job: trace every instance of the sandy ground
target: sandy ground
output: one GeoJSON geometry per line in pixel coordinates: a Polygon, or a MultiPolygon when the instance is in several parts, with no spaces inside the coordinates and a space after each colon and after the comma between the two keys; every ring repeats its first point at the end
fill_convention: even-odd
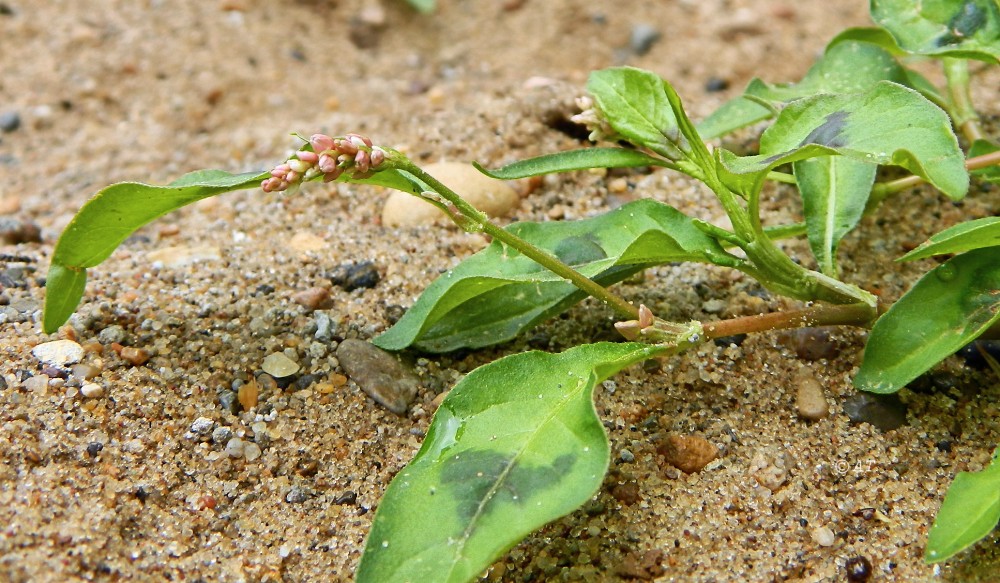
{"type": "MultiPolygon", "coordinates": [[[[380,225],[382,193],[369,188],[311,186],[292,198],[250,191],[208,200],[144,227],[93,274],[69,334],[89,350],[77,375],[91,375],[103,394],[85,398],[79,378],[59,379],[30,353],[37,344],[60,337],[41,335],[39,321],[48,259],[59,233],[82,203],[101,186],[123,179],[162,183],[193,169],[260,170],[282,158],[294,142],[289,133],[361,131],[422,161],[479,160],[490,166],[581,145],[559,129],[591,69],[625,63],[650,68],[673,82],[696,119],[708,113],[757,75],[773,81],[795,80],[838,29],[868,22],[864,2],[851,2],[442,0],[438,14],[420,17],[399,1],[230,1],[6,0],[0,4],[0,113],[17,112],[21,127],[0,135],[0,219],[41,227],[41,241],[3,244],[0,301],[0,581],[278,581],[349,580],[385,484],[418,449],[436,395],[479,364],[529,347],[555,350],[611,335],[609,313],[592,301],[500,348],[459,355],[411,355],[423,384],[411,413],[401,418],[379,407],[344,377],[332,343],[344,338],[368,339],[388,326],[434,277],[483,245],[482,239],[439,225],[391,230],[380,225]],[[264,384],[257,409],[236,415],[220,406],[219,396],[259,372],[265,355],[284,351],[300,363],[306,380],[283,389],[264,384]],[[315,286],[331,288],[333,341],[315,341],[316,314],[293,301],[294,294],[315,286]],[[375,287],[347,292],[327,279],[336,265],[372,260],[382,277],[375,287]],[[643,23],[662,35],[643,56],[629,49],[631,31],[643,23]],[[261,454],[233,458],[222,448],[233,436],[255,444],[261,454]],[[138,367],[113,350],[112,342],[148,352],[150,360],[138,367]],[[707,91],[710,79],[725,80],[728,90],[707,91]]],[[[863,331],[836,330],[817,361],[775,333],[748,338],[740,347],[710,346],[656,366],[633,367],[608,383],[596,402],[613,441],[613,471],[593,503],[531,536],[492,568],[492,581],[618,580],[630,573],[670,580],[844,580],[847,559],[866,557],[877,580],[972,580],[997,568],[996,536],[941,568],[921,563],[927,529],[955,472],[982,468],[1000,433],[997,380],[950,359],[923,392],[904,390],[906,425],[883,433],[869,424],[851,424],[842,409],[863,347],[863,331]],[[669,433],[702,436],[720,448],[722,457],[700,473],[686,475],[663,463],[656,446],[669,433]],[[807,423],[795,413],[796,374],[804,368],[823,384],[831,416],[807,423]]],[[[869,219],[842,246],[846,278],[896,298],[927,264],[887,268],[888,260],[945,225],[1000,212],[996,188],[956,205],[925,189],[903,194],[905,203],[869,219]]],[[[633,197],[652,196],[708,220],[722,215],[704,191],[677,176],[621,172],[551,177],[526,194],[510,216],[519,220],[586,217],[633,197]]],[[[624,285],[621,292],[677,319],[714,318],[716,309],[780,309],[781,300],[756,298],[757,285],[720,270],[680,265],[647,272],[644,285],[624,285]]],[[[776,189],[768,202],[774,222],[796,219],[797,203],[776,189]]],[[[985,78],[975,98],[983,111],[998,114],[997,75],[985,78]]],[[[789,245],[804,258],[804,244],[789,245]]]]}

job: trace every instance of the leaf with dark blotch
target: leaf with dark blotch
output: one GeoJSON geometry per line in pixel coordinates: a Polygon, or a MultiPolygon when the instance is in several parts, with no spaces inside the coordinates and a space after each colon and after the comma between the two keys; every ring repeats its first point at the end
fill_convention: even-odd
{"type": "Polygon", "coordinates": [[[545,524],[575,510],[591,498],[604,479],[610,460],[610,446],[592,400],[594,385],[623,368],[646,359],[675,352],[676,348],[629,343],[601,343],[580,346],[555,355],[536,351],[509,356],[474,370],[452,389],[435,414],[422,447],[413,460],[394,477],[379,505],[355,579],[360,583],[392,583],[409,581],[455,583],[470,581],[524,536],[545,524]]]}
{"type": "MultiPolygon", "coordinates": [[[[385,349],[400,350],[410,346],[433,352],[488,346],[506,341],[543,320],[560,313],[585,297],[577,288],[513,249],[495,240],[488,248],[466,259],[458,266],[442,275],[426,289],[417,301],[397,323],[372,342],[385,349]]],[[[739,265],[740,260],[724,251],[717,241],[699,230],[689,218],[670,206],[644,198],[597,217],[572,222],[519,223],[509,226],[508,230],[561,258],[583,274],[603,285],[615,283],[645,268],[673,261],[697,261],[732,267],[739,265]]]]}
{"type": "Polygon", "coordinates": [[[895,392],[979,336],[1000,319],[1000,255],[996,246],[972,250],[955,257],[926,274],[876,322],[869,336],[862,365],[853,384],[860,389],[880,393],[895,392]]]}
{"type": "Polygon", "coordinates": [[[910,0],[872,0],[871,5],[872,19],[891,34],[902,49],[910,53],[919,55],[975,59],[995,63],[1000,61],[1000,5],[994,0],[963,0],[914,2],[910,0]]]}
{"type": "Polygon", "coordinates": [[[54,251],[47,280],[43,324],[44,332],[52,333],[70,317],[83,295],[86,279],[86,269],[102,263],[129,236],[140,227],[172,211],[202,199],[231,191],[256,187],[269,174],[256,172],[235,175],[219,170],[203,170],[184,175],[165,187],[129,182],[114,184],[100,191],[80,209],[61,235],[54,251]]]}

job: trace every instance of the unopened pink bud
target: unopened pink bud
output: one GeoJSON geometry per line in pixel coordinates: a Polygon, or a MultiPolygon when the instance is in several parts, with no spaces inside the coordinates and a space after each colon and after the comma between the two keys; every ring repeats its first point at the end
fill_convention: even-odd
{"type": "Polygon", "coordinates": [[[324,174],[328,174],[336,170],[338,162],[334,157],[327,154],[324,154],[319,157],[318,162],[318,167],[324,174]]]}
{"type": "Polygon", "coordinates": [[[354,159],[356,171],[360,173],[364,173],[368,172],[370,164],[370,158],[367,152],[363,151],[358,151],[354,159]]]}
{"type": "Polygon", "coordinates": [[[296,157],[302,161],[310,164],[314,164],[318,161],[319,155],[316,151],[301,150],[296,152],[296,157]]]}
{"type": "Polygon", "coordinates": [[[291,169],[288,164],[280,164],[274,168],[271,172],[272,177],[283,178],[291,169]]]}
{"type": "Polygon", "coordinates": [[[308,170],[312,166],[310,164],[298,159],[293,159],[288,162],[288,164],[291,170],[299,174],[301,174],[308,170]]]}
{"type": "Polygon", "coordinates": [[[286,173],[285,179],[288,183],[292,183],[297,182],[300,177],[300,173],[293,170],[286,173]]]}
{"type": "Polygon", "coordinates": [[[334,149],[334,139],[331,137],[324,134],[317,134],[312,135],[309,141],[313,148],[314,152],[321,153],[325,151],[334,149]]]}
{"type": "Polygon", "coordinates": [[[385,158],[385,152],[378,148],[373,148],[370,154],[370,162],[372,168],[377,168],[384,162],[385,158]]]}
{"type": "Polygon", "coordinates": [[[364,136],[357,134],[352,133],[344,136],[358,147],[363,146],[372,147],[373,145],[372,141],[368,138],[364,136]]]}
{"type": "Polygon", "coordinates": [[[336,140],[335,146],[336,150],[342,154],[350,156],[354,156],[358,151],[357,145],[348,139],[336,140]]]}

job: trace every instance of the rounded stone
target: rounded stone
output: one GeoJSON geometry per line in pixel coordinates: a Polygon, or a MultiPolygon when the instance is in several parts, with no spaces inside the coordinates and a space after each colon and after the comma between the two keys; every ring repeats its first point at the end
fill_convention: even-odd
{"type": "Polygon", "coordinates": [[[299,371],[300,366],[282,353],[278,352],[267,355],[264,360],[261,366],[262,370],[275,378],[284,378],[295,374],[299,371]]]}
{"type": "Polygon", "coordinates": [[[811,420],[818,420],[826,417],[829,413],[829,406],[824,394],[823,387],[815,377],[810,374],[803,374],[798,377],[798,387],[796,397],[796,404],[798,415],[804,419],[811,420]]]}
{"type": "Polygon", "coordinates": [[[699,471],[719,456],[719,449],[703,437],[691,435],[681,435],[671,434],[657,448],[657,453],[664,456],[668,463],[686,473],[693,473],[699,471]]]}
{"type": "MultiPolygon", "coordinates": [[[[476,208],[491,217],[503,216],[519,203],[519,197],[516,191],[505,182],[488,177],[469,164],[454,162],[439,162],[426,165],[424,170],[454,191],[476,208]]],[[[432,223],[444,217],[443,213],[436,207],[410,194],[393,191],[386,200],[382,215],[382,225],[389,227],[406,227],[432,223]]]]}
{"type": "Polygon", "coordinates": [[[80,388],[80,392],[84,397],[89,398],[96,398],[100,397],[104,395],[104,390],[102,386],[96,383],[86,383],[80,388]]]}
{"type": "Polygon", "coordinates": [[[32,354],[42,363],[54,366],[66,366],[74,364],[80,361],[84,355],[84,351],[81,345],[71,340],[58,340],[37,345],[32,351],[32,354]]]}

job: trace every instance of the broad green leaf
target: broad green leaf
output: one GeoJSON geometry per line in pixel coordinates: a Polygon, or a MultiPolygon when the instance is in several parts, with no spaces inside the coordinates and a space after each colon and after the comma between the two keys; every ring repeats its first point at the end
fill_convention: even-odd
{"type": "Polygon", "coordinates": [[[894,37],[886,29],[875,27],[853,27],[845,29],[836,35],[828,44],[826,48],[827,51],[838,44],[846,42],[859,42],[871,44],[881,48],[894,56],[903,56],[907,54],[897,43],[894,37]]]}
{"type": "Polygon", "coordinates": [[[836,276],[836,254],[839,243],[846,233],[855,227],[862,216],[875,178],[877,166],[843,156],[828,156],[794,162],[793,169],[803,201],[809,244],[823,274],[836,276]]]}
{"type": "MultiPolygon", "coordinates": [[[[468,258],[433,282],[395,325],[372,342],[387,350],[400,350],[410,346],[430,352],[444,352],[462,348],[476,348],[504,342],[541,321],[559,313],[586,297],[578,289],[513,249],[495,240],[488,248],[468,258]]],[[[506,228],[539,247],[547,250],[602,285],[609,285],[645,268],[673,261],[698,261],[733,267],[739,265],[740,260],[724,251],[717,241],[698,229],[690,218],[669,206],[650,199],[641,199],[597,217],[572,222],[517,223],[506,228]]]]}
{"type": "Polygon", "coordinates": [[[481,572],[528,533],[576,509],[592,497],[601,485],[609,464],[609,443],[592,401],[596,383],[630,365],[658,355],[676,352],[677,348],[633,343],[601,343],[579,346],[558,354],[533,351],[509,356],[474,370],[455,386],[439,407],[423,444],[414,459],[395,476],[381,500],[355,577],[359,583],[436,582],[459,583],[475,579],[481,572]]]}
{"type": "Polygon", "coordinates": [[[413,7],[419,11],[423,13],[429,13],[434,11],[436,7],[436,0],[408,0],[408,3],[413,7]]]}
{"type": "MultiPolygon", "coordinates": [[[[969,150],[968,157],[972,158],[1000,151],[1000,147],[990,141],[979,139],[974,142],[969,150]]],[[[1000,165],[994,165],[982,168],[971,171],[971,174],[987,182],[996,183],[1000,183],[1000,165]]]]}
{"type": "Polygon", "coordinates": [[[1000,462],[997,458],[1000,450],[996,450],[990,465],[980,472],[959,472],[950,486],[929,534],[924,558],[927,563],[934,563],[946,560],[990,534],[1000,520],[1000,462]]]}
{"type": "Polygon", "coordinates": [[[994,63],[1000,61],[1000,4],[995,0],[924,0],[920,2],[909,0],[871,0],[871,18],[890,33],[900,47],[910,53],[931,56],[943,56],[982,60],[994,63]]]}
{"type": "Polygon", "coordinates": [[[726,102],[706,118],[697,124],[698,131],[706,141],[732,132],[738,129],[772,118],[774,113],[771,109],[743,96],[738,96],[726,102]]]}
{"type": "Polygon", "coordinates": [[[985,217],[955,225],[930,237],[927,241],[900,258],[899,261],[910,261],[930,257],[935,255],[960,253],[971,250],[986,247],[996,247],[1000,257],[1000,217],[985,217]]]}
{"type": "Polygon", "coordinates": [[[565,172],[595,168],[619,168],[649,166],[664,166],[664,161],[635,150],[620,148],[587,148],[546,155],[519,161],[494,170],[486,169],[477,163],[473,164],[479,171],[495,179],[510,180],[552,173],[565,172]]]}
{"type": "Polygon", "coordinates": [[[720,174],[732,189],[751,194],[767,172],[779,165],[819,156],[837,154],[871,164],[901,166],[925,179],[953,199],[962,198],[968,189],[969,178],[964,166],[964,158],[946,114],[916,91],[888,81],[880,81],[866,92],[845,94],[822,94],[793,101],[781,113],[773,125],[761,135],[760,155],[739,157],[725,150],[718,150],[720,174]]]}
{"type": "Polygon", "coordinates": [[[955,257],[926,274],[876,322],[869,336],[862,365],[853,382],[857,388],[878,393],[895,392],[980,335],[1000,318],[1000,248],[990,247],[973,250],[955,257]]]}
{"type": "Polygon", "coordinates": [[[131,182],[120,183],[109,186],[100,191],[84,205],[68,225],[57,242],[47,280],[43,324],[44,332],[52,333],[70,317],[82,297],[86,280],[86,269],[102,262],[134,231],[162,215],[199,200],[222,193],[256,187],[269,174],[254,172],[235,175],[219,170],[202,170],[185,175],[166,186],[157,186],[131,182]]]}

